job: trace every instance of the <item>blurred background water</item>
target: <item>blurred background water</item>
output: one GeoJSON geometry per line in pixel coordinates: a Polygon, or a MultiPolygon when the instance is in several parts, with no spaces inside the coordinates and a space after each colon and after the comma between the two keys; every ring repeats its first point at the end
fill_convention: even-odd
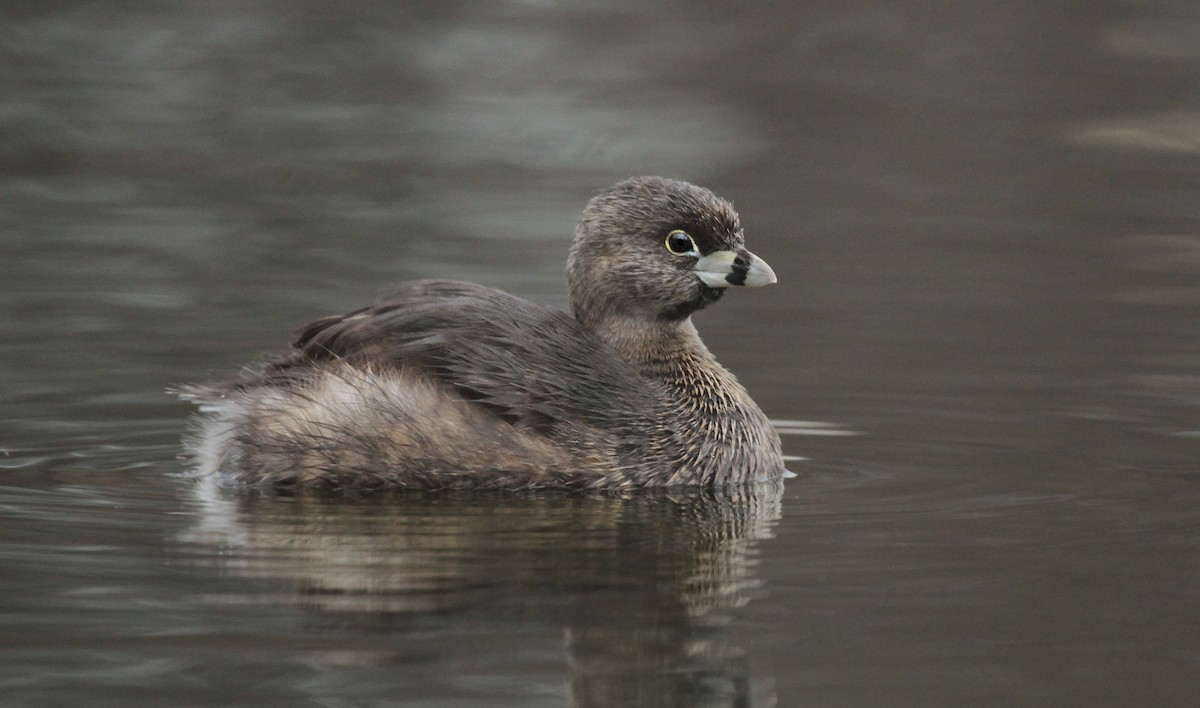
{"type": "Polygon", "coordinates": [[[20,705],[823,706],[1194,705],[1200,692],[1200,28],[1200,4],[1176,0],[795,3],[775,6],[633,2],[166,2],[10,3],[0,10],[0,430],[0,704],[20,705]],[[549,495],[315,499],[233,496],[194,482],[175,458],[190,409],[162,393],[169,384],[223,377],[286,342],[296,325],[369,302],[391,283],[426,276],[471,279],[565,306],[562,269],[575,217],[592,192],[630,174],[664,174],[702,183],[737,203],[751,247],[778,272],[778,286],[735,294],[695,318],[708,344],[779,424],[797,476],[781,487],[600,497],[549,495]]]}

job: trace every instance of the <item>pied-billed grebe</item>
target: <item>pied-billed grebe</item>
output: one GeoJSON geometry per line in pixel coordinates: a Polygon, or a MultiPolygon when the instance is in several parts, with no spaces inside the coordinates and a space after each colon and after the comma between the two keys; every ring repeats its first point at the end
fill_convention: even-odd
{"type": "Polygon", "coordinates": [[[453,281],[422,281],[403,287],[371,307],[313,322],[299,332],[290,353],[247,371],[237,383],[184,390],[207,414],[199,431],[200,468],[223,471],[240,483],[334,487],[453,488],[620,488],[693,484],[712,485],[776,478],[784,473],[779,437],[762,411],[703,344],[689,316],[719,299],[729,286],[758,286],[776,282],[770,266],[744,248],[743,230],[731,204],[703,188],[681,181],[643,176],[623,181],[592,198],[579,221],[567,266],[571,314],[483,286],[453,281]]]}

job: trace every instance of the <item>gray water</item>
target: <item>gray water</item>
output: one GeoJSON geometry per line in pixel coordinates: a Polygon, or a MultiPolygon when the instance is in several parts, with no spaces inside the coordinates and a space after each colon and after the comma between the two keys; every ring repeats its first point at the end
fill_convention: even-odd
{"type": "Polygon", "coordinates": [[[0,705],[623,706],[1191,706],[1200,701],[1200,8],[1192,2],[867,2],[766,7],[625,2],[393,3],[48,3],[0,10],[0,705]],[[230,493],[193,480],[177,456],[190,409],[163,393],[172,384],[232,376],[239,365],[280,347],[302,322],[368,303],[390,284],[425,276],[471,279],[563,306],[562,266],[575,217],[590,194],[622,177],[649,172],[691,179],[735,201],[751,248],[775,268],[778,286],[733,294],[695,318],[709,346],[780,425],[796,477],[779,486],[602,496],[275,497],[230,493]]]}

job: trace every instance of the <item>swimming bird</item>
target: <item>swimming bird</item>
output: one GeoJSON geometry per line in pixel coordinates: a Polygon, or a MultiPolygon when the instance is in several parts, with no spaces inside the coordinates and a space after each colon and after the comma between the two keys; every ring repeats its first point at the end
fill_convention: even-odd
{"type": "Polygon", "coordinates": [[[690,315],[718,301],[730,289],[776,283],[772,268],[745,247],[743,229],[732,204],[700,186],[661,177],[635,177],[618,183],[590,199],[578,224],[567,262],[569,313],[478,284],[429,279],[404,286],[367,308],[316,320],[299,330],[290,351],[247,369],[236,382],[182,389],[203,411],[194,444],[200,467],[239,484],[339,488],[461,489],[582,488],[624,489],[644,486],[717,485],[778,478],[784,473],[779,437],[760,407],[703,344],[690,315]]]}

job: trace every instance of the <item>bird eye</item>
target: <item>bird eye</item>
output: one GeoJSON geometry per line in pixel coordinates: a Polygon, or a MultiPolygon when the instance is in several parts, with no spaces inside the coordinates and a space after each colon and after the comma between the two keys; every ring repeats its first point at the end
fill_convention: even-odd
{"type": "Polygon", "coordinates": [[[692,237],[682,230],[673,230],[667,235],[665,243],[667,250],[672,254],[681,256],[686,255],[696,255],[698,251],[692,237]]]}

